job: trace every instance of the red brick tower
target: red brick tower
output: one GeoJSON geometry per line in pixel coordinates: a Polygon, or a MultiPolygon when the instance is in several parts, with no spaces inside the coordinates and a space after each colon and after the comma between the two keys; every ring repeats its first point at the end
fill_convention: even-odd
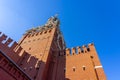
{"type": "Polygon", "coordinates": [[[105,77],[104,71],[101,64],[94,46],[93,44],[90,44],[86,46],[78,47],[70,49],[68,47],[66,50],[66,46],[64,41],[63,36],[59,28],[59,23],[60,23],[57,17],[56,16],[48,19],[48,21],[45,25],[35,28],[33,28],[27,31],[23,36],[19,43],[15,42],[10,38],[7,38],[7,36],[3,34],[1,36],[1,31],[0,34],[0,80],[106,80],[106,75],[105,77]]]}
{"type": "Polygon", "coordinates": [[[66,76],[67,80],[106,80],[106,76],[105,75],[101,64],[97,55],[95,48],[93,44],[88,44],[90,45],[79,47],[78,47],[70,49],[68,49],[70,48],[66,49],[66,76]]]}
{"type": "Polygon", "coordinates": [[[19,45],[24,49],[27,54],[23,54],[23,52],[19,55],[22,55],[21,59],[17,62],[20,67],[29,75],[34,79],[37,80],[64,80],[65,76],[64,72],[65,64],[65,55],[64,57],[65,52],[64,52],[66,47],[65,46],[64,40],[62,35],[59,29],[59,19],[58,21],[57,17],[51,17],[45,25],[35,28],[32,29],[27,31],[21,40],[19,41],[19,45]]]}

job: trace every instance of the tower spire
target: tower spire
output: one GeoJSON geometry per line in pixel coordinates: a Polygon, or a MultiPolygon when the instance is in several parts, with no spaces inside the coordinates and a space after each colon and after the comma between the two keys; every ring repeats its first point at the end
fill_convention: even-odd
{"type": "Polygon", "coordinates": [[[59,19],[58,18],[58,14],[53,15],[55,16],[50,17],[45,25],[50,27],[54,25],[56,26],[54,27],[59,27],[60,23],[59,19]]]}
{"type": "Polygon", "coordinates": [[[44,30],[46,30],[50,28],[56,27],[59,28],[60,22],[57,16],[58,16],[58,14],[54,14],[56,15],[50,17],[46,23],[47,24],[45,24],[41,26],[35,27],[37,28],[32,28],[26,31],[25,34],[26,35],[27,34],[31,34],[36,32],[40,32],[44,30]]]}

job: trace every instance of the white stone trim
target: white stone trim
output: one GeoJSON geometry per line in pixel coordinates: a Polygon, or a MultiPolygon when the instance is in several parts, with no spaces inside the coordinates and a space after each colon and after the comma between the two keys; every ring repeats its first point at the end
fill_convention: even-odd
{"type": "Polygon", "coordinates": [[[65,48],[65,43],[63,37],[63,35],[58,31],[57,30],[58,35],[57,39],[57,43],[60,50],[62,50],[59,43],[59,38],[61,37],[62,38],[63,48],[64,50],[65,48]]]}
{"type": "Polygon", "coordinates": [[[95,69],[100,68],[102,68],[102,66],[95,66],[95,69]]]}

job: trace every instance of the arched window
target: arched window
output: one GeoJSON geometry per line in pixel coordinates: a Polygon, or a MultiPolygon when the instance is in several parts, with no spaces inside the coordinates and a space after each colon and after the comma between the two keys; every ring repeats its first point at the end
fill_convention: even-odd
{"type": "Polygon", "coordinates": [[[84,72],[86,70],[86,66],[82,66],[84,72]]]}
{"type": "Polygon", "coordinates": [[[76,71],[76,67],[72,67],[73,71],[75,72],[76,71]]]}

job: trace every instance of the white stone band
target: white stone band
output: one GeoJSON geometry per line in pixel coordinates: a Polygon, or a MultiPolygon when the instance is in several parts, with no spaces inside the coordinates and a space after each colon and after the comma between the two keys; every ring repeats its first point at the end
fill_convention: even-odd
{"type": "Polygon", "coordinates": [[[95,66],[95,70],[97,68],[102,68],[102,66],[95,66]]]}

